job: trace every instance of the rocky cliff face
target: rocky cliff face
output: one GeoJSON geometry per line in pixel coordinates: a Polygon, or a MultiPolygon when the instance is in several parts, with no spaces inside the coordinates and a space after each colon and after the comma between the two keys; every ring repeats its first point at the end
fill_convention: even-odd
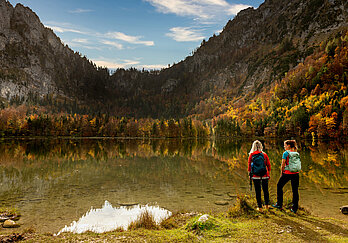
{"type": "Polygon", "coordinates": [[[43,69],[52,69],[54,65],[46,60],[41,64],[38,50],[35,54],[35,48],[40,48],[40,42],[43,42],[46,38],[51,40],[51,45],[57,47],[61,44],[58,38],[50,31],[43,26],[37,16],[29,9],[20,4],[13,8],[11,4],[4,0],[0,0],[0,10],[1,14],[0,21],[0,61],[1,65],[0,72],[0,96],[8,99],[17,96],[21,98],[27,97],[29,93],[36,93],[43,95],[50,93],[58,93],[58,90],[54,83],[52,78],[48,71],[43,69]]]}
{"type": "MultiPolygon", "coordinates": [[[[91,78],[98,76],[100,72],[93,63],[89,61],[62,44],[61,40],[55,35],[51,29],[44,27],[37,15],[29,8],[19,4],[14,7],[5,0],[0,0],[0,97],[7,100],[15,98],[25,101],[29,99],[39,99],[49,94],[55,97],[63,97],[69,99],[83,99],[87,96],[93,96],[84,94],[84,90],[87,86],[92,85],[98,81],[91,81],[86,78],[87,74],[91,78]]],[[[104,76],[105,72],[101,75],[104,76]]]]}

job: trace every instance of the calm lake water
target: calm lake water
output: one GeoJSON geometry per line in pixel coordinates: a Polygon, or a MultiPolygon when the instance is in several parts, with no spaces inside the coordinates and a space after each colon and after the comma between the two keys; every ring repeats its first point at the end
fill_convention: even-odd
{"type": "MultiPolygon", "coordinates": [[[[243,193],[254,195],[254,190],[250,192],[247,174],[247,160],[252,141],[204,140],[183,140],[169,139],[165,140],[78,139],[45,139],[15,140],[7,139],[0,142],[0,206],[16,206],[22,214],[20,221],[22,228],[33,227],[39,232],[49,232],[56,233],[66,225],[77,220],[92,208],[101,208],[106,200],[114,206],[131,204],[152,205],[167,209],[173,212],[182,210],[195,211],[222,211],[233,205],[236,195],[243,193]],[[228,201],[228,205],[222,206],[216,205],[216,201],[228,201]]],[[[348,204],[348,145],[334,142],[319,142],[305,141],[299,144],[303,170],[300,179],[300,204],[321,217],[332,217],[347,221],[348,217],[340,213],[339,207],[348,204]]],[[[283,150],[283,141],[266,140],[264,144],[264,150],[269,156],[272,166],[270,185],[271,199],[276,200],[276,184],[279,177],[281,157],[283,150]]],[[[289,184],[285,188],[287,195],[291,197],[291,188],[289,184]]]]}

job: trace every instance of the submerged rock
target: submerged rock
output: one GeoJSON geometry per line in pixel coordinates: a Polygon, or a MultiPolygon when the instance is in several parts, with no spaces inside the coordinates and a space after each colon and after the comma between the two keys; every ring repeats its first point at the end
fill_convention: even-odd
{"type": "Polygon", "coordinates": [[[224,206],[222,205],[226,205],[230,204],[226,201],[217,201],[213,202],[217,205],[219,205],[224,206]]]}
{"type": "Polygon", "coordinates": [[[228,193],[227,194],[228,196],[233,198],[236,197],[238,196],[236,194],[228,193]]]}
{"type": "Polygon", "coordinates": [[[12,220],[6,220],[3,224],[3,228],[16,228],[21,226],[14,221],[12,220]]]}
{"type": "Polygon", "coordinates": [[[140,204],[136,202],[126,202],[124,203],[117,203],[121,206],[134,206],[140,204]]]}

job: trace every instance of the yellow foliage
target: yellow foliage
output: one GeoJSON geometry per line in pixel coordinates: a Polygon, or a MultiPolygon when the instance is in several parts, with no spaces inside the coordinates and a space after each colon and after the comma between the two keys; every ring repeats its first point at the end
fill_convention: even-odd
{"type": "Polygon", "coordinates": [[[95,153],[93,149],[92,149],[90,150],[89,150],[88,154],[93,158],[95,158],[95,153]]]}
{"type": "Polygon", "coordinates": [[[325,117],[325,123],[327,127],[329,130],[334,128],[336,124],[334,117],[330,117],[329,119],[329,117],[325,117]]]}
{"type": "Polygon", "coordinates": [[[93,119],[89,121],[91,125],[92,126],[94,126],[92,127],[96,126],[96,118],[93,118],[93,119]]]}

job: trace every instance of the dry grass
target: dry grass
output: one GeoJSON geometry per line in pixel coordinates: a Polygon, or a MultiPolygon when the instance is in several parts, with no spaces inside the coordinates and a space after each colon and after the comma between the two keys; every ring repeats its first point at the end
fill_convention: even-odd
{"type": "Polygon", "coordinates": [[[134,221],[128,226],[128,230],[132,230],[141,228],[145,229],[149,229],[153,230],[155,229],[159,229],[159,227],[155,221],[153,216],[151,213],[146,210],[136,219],[138,220],[134,221]]]}
{"type": "Polygon", "coordinates": [[[248,195],[238,195],[237,197],[235,206],[229,208],[227,212],[227,215],[234,218],[244,216],[253,216],[257,213],[255,210],[256,206],[256,202],[255,199],[250,199],[252,198],[248,195]]]}

